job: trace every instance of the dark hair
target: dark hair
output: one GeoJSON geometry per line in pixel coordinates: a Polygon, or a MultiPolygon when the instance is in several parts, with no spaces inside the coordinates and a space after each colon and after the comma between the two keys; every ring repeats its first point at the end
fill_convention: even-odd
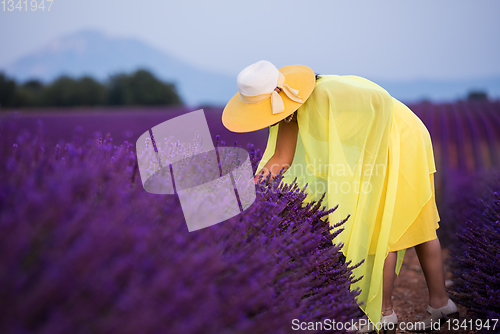
{"type": "MultiPolygon", "coordinates": [[[[315,79],[317,82],[320,78],[320,74],[316,74],[315,72],[315,79]]],[[[279,122],[276,123],[269,126],[274,126],[278,124],[279,122]]]]}

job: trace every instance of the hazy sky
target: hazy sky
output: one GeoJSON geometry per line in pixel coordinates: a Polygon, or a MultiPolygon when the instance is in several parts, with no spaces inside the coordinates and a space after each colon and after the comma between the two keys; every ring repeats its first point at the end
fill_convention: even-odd
{"type": "Polygon", "coordinates": [[[54,0],[50,12],[5,11],[0,3],[0,65],[4,65],[44,45],[53,38],[85,29],[97,29],[114,35],[136,37],[197,67],[234,75],[249,64],[262,59],[270,60],[278,67],[293,64],[303,64],[322,74],[353,74],[381,79],[402,80],[419,78],[440,79],[468,78],[500,75],[500,0],[494,0],[333,0],[287,1],[281,0],[253,1],[123,0],[54,0]]]}

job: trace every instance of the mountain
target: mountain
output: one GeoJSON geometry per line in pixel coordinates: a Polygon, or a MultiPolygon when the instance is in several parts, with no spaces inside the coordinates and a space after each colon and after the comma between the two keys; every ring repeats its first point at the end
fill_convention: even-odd
{"type": "MultiPolygon", "coordinates": [[[[78,77],[86,74],[102,81],[107,79],[112,74],[119,72],[129,73],[139,68],[146,68],[162,80],[175,83],[184,102],[189,106],[204,105],[224,105],[237,92],[236,78],[198,69],[147,44],[136,39],[115,37],[93,30],[87,30],[56,38],[42,48],[24,56],[12,63],[0,68],[10,76],[21,82],[33,78],[38,78],[45,82],[50,81],[62,74],[78,77]]],[[[452,101],[465,98],[470,90],[480,90],[486,92],[492,98],[500,99],[500,77],[496,77],[449,81],[426,80],[404,81],[391,81],[368,78],[385,88],[390,94],[403,102],[417,102],[424,99],[431,101],[452,101]]]]}
{"type": "Polygon", "coordinates": [[[129,73],[139,68],[146,68],[162,80],[175,83],[183,101],[189,105],[210,104],[221,105],[226,103],[234,94],[237,90],[235,77],[226,76],[198,69],[182,61],[160,51],[136,39],[128,38],[113,37],[97,31],[87,30],[55,39],[42,48],[20,58],[16,61],[1,68],[8,75],[19,81],[25,81],[32,78],[37,78],[45,82],[50,81],[62,74],[77,77],[84,75],[89,75],[101,81],[106,80],[110,74],[121,72],[129,73]]]}

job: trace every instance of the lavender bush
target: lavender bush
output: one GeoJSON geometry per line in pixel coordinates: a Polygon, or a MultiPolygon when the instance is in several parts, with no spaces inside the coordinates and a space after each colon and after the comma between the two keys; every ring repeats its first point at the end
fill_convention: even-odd
{"type": "MultiPolygon", "coordinates": [[[[469,194],[464,193],[462,201],[463,207],[458,211],[464,219],[462,224],[458,226],[459,233],[457,233],[459,241],[451,252],[454,258],[455,278],[452,290],[452,298],[457,302],[469,308],[472,318],[479,319],[500,319],[500,197],[498,192],[494,192],[492,197],[490,190],[492,185],[500,189],[500,175],[495,172],[487,174],[480,178],[476,178],[477,184],[471,187],[469,194]]],[[[500,324],[496,324],[496,332],[500,332],[500,324]]]]}
{"type": "MultiPolygon", "coordinates": [[[[332,244],[332,239],[341,229],[332,234],[327,220],[322,220],[328,213],[317,203],[304,204],[305,192],[294,185],[282,184],[280,176],[273,182],[261,182],[255,203],[242,214],[220,224],[191,233],[187,229],[177,197],[150,194],[144,191],[138,175],[134,146],[127,142],[114,146],[111,138],[96,138],[94,143],[83,142],[78,133],[72,141],[52,147],[45,146],[43,126],[34,134],[21,131],[18,122],[0,121],[0,183],[0,333],[290,333],[293,319],[312,322],[327,319],[346,322],[359,314],[355,299],[359,291],[350,291],[353,265],[342,261],[339,247],[332,244]]],[[[254,168],[260,154],[252,150],[254,168]]]]}

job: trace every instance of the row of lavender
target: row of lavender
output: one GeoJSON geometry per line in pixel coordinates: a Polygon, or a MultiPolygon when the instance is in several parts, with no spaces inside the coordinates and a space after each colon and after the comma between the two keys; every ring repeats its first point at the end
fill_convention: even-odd
{"type": "MultiPolygon", "coordinates": [[[[469,308],[471,317],[478,319],[500,319],[500,169],[471,176],[467,182],[462,182],[456,189],[458,195],[451,198],[450,205],[454,210],[451,216],[457,223],[456,227],[458,240],[451,245],[451,252],[454,260],[451,264],[455,274],[454,283],[451,290],[453,300],[469,308]]],[[[491,332],[493,328],[484,328],[485,332],[491,332]]],[[[495,332],[500,332],[500,327],[498,323],[495,332]]]]}
{"type": "MultiPolygon", "coordinates": [[[[320,219],[330,213],[320,209],[320,203],[304,205],[305,191],[276,182],[260,183],[256,202],[241,215],[220,224],[192,233],[188,232],[178,200],[173,196],[154,195],[144,191],[138,174],[134,145],[125,142],[115,146],[110,138],[98,138],[94,141],[85,141],[79,132],[73,140],[54,147],[46,145],[44,138],[47,134],[41,124],[36,133],[21,130],[19,121],[3,119],[0,126],[0,269],[0,333],[291,333],[293,323],[329,320],[345,323],[359,315],[355,299],[358,291],[350,291],[353,264],[344,262],[339,247],[332,245],[332,240],[340,230],[332,234],[328,222],[320,219]]],[[[252,150],[252,160],[254,169],[261,155],[252,150]]]]}

